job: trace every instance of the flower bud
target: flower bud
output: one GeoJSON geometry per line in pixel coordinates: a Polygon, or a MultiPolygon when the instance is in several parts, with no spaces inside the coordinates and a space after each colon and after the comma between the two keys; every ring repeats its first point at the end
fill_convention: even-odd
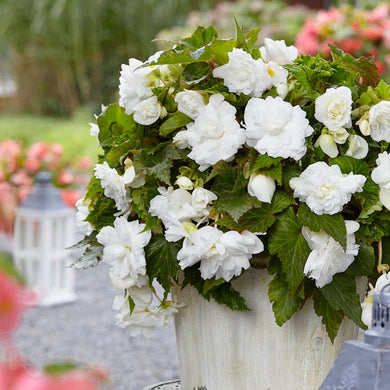
{"type": "Polygon", "coordinates": [[[255,173],[250,176],[248,187],[248,193],[252,196],[256,197],[259,201],[267,203],[271,203],[276,187],[275,181],[271,178],[259,173],[255,173]]]}
{"type": "Polygon", "coordinates": [[[177,179],[176,184],[181,188],[185,190],[192,190],[193,188],[193,184],[191,180],[187,177],[186,176],[182,176],[177,179]]]}
{"type": "Polygon", "coordinates": [[[278,95],[283,99],[286,97],[289,91],[289,89],[288,84],[285,83],[281,83],[276,87],[278,95]]]}
{"type": "Polygon", "coordinates": [[[350,135],[348,139],[349,139],[349,147],[345,155],[357,159],[363,159],[367,156],[369,147],[367,141],[366,143],[365,139],[357,135],[350,135]]]}
{"type": "Polygon", "coordinates": [[[361,305],[362,309],[362,313],[361,318],[362,322],[368,327],[371,328],[372,324],[372,312],[373,302],[371,301],[364,301],[361,305]]]}
{"type": "Polygon", "coordinates": [[[370,135],[370,129],[369,122],[366,120],[362,120],[357,122],[359,126],[361,133],[366,136],[370,135]]]}
{"type": "Polygon", "coordinates": [[[321,134],[319,138],[317,140],[315,144],[316,147],[321,147],[322,151],[327,155],[332,158],[337,157],[338,153],[338,149],[335,141],[332,135],[328,134],[321,134]]]}

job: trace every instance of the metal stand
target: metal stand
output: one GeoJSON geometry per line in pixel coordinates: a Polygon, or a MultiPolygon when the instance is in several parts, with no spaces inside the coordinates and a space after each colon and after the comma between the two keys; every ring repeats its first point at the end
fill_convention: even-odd
{"type": "Polygon", "coordinates": [[[180,380],[176,380],[172,381],[156,384],[149,386],[143,389],[144,390],[181,390],[180,380]]]}

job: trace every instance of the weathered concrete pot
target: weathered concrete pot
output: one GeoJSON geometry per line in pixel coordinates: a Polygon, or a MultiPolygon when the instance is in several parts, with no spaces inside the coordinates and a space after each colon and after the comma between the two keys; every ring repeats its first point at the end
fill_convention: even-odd
{"type": "Polygon", "coordinates": [[[349,320],[344,320],[334,344],[330,342],[320,318],[315,315],[312,302],[307,302],[301,311],[297,313],[282,328],[276,325],[268,295],[268,285],[272,278],[265,270],[251,269],[233,284],[245,298],[252,312],[246,313],[234,312],[213,302],[208,302],[201,297],[193,287],[187,287],[182,291],[174,290],[179,303],[185,306],[180,309],[176,319],[176,330],[180,367],[182,390],[192,390],[204,386],[209,390],[317,390],[327,375],[344,341],[358,337],[358,328],[349,320]]]}

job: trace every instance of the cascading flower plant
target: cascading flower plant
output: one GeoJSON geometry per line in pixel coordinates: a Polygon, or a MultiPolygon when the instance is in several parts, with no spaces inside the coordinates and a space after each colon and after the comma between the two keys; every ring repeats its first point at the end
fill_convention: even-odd
{"type": "Polygon", "coordinates": [[[273,278],[269,285],[269,294],[277,324],[282,325],[312,297],[316,314],[321,317],[330,337],[334,339],[345,314],[362,328],[360,301],[355,282],[356,276],[378,277],[377,270],[385,273],[388,254],[378,248],[387,248],[390,243],[390,208],[388,140],[390,135],[390,86],[379,80],[378,70],[370,59],[353,57],[330,45],[332,59],[298,55],[297,50],[281,41],[267,40],[264,47],[254,47],[259,30],[252,30],[245,35],[238,25],[236,39],[219,39],[214,27],[199,27],[192,36],[176,43],[173,49],[157,53],[144,63],[134,59],[122,67],[119,92],[120,104],[110,104],[98,118],[95,132],[103,151],[83,200],[79,202],[79,221],[86,236],[79,245],[86,246],[84,256],[73,265],[80,268],[94,266],[101,260],[109,265],[112,284],[122,292],[114,301],[119,326],[128,327],[132,335],[141,333],[148,336],[154,327],[171,323],[178,307],[168,294],[172,285],[193,285],[202,296],[239,311],[251,310],[231,283],[251,267],[258,266],[266,267],[273,278]],[[160,298],[153,287],[157,280],[165,292],[160,298]]]}

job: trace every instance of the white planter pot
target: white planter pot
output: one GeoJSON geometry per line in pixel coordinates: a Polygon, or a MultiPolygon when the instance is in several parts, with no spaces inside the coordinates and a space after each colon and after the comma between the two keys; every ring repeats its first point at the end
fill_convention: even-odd
{"type": "Polygon", "coordinates": [[[282,327],[276,325],[268,295],[268,284],[272,278],[265,270],[252,269],[235,282],[235,286],[246,300],[252,311],[247,313],[234,312],[213,302],[208,302],[192,287],[187,287],[182,291],[175,290],[179,304],[183,305],[176,318],[176,330],[180,367],[182,390],[192,390],[204,385],[209,390],[317,390],[327,375],[344,341],[358,337],[358,328],[349,320],[344,320],[334,344],[330,342],[320,318],[314,312],[311,300],[282,327]]]}

